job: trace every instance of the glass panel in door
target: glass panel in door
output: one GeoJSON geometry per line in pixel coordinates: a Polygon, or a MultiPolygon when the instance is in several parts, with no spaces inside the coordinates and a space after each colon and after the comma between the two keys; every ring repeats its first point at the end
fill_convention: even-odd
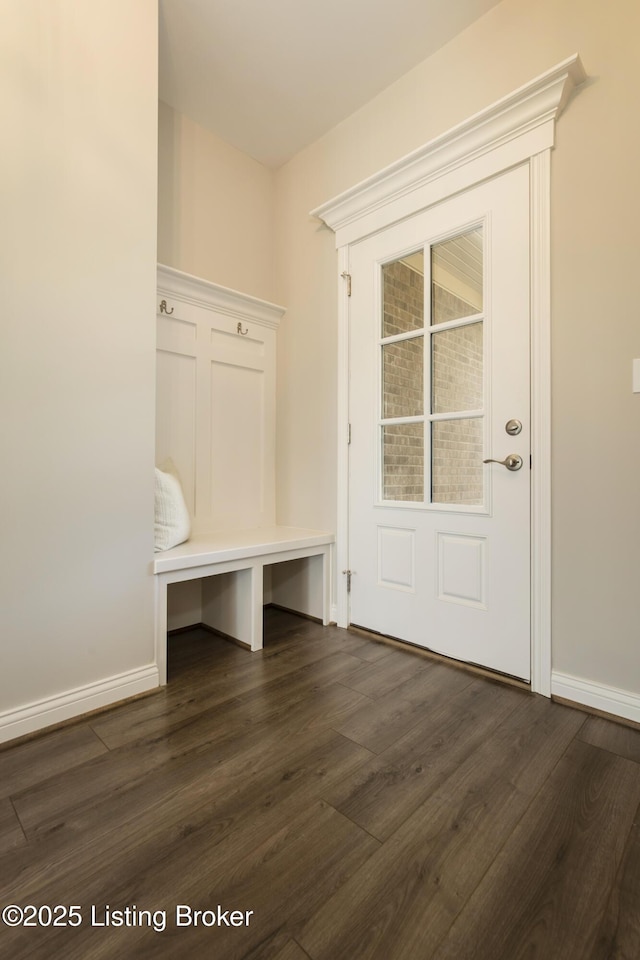
{"type": "Polygon", "coordinates": [[[433,422],[431,452],[432,463],[431,482],[431,499],[433,503],[479,505],[483,503],[483,419],[479,417],[454,419],[433,422]]]}
{"type": "Polygon", "coordinates": [[[479,226],[427,247],[429,272],[425,294],[425,250],[415,251],[382,266],[382,309],[380,345],[380,474],[379,485],[382,500],[426,504],[476,506],[484,504],[483,469],[484,393],[483,228],[479,226]]]}
{"type": "Polygon", "coordinates": [[[424,477],[425,458],[424,453],[424,423],[407,423],[394,425],[385,425],[382,429],[383,471],[383,499],[388,500],[423,503],[425,494],[424,477]]]}
{"type": "Polygon", "coordinates": [[[484,318],[482,314],[484,300],[483,229],[478,227],[432,246],[431,251],[431,446],[431,502],[435,504],[478,506],[484,503],[483,441],[484,423],[484,318]],[[446,329],[439,329],[446,322],[446,329]]]}
{"type": "Polygon", "coordinates": [[[380,489],[382,500],[389,501],[425,503],[425,457],[424,424],[425,416],[424,251],[420,249],[382,266],[382,315],[380,349],[380,396],[381,418],[380,428],[381,466],[380,489]]]}
{"type": "Polygon", "coordinates": [[[424,326],[424,250],[419,250],[398,260],[383,265],[382,272],[383,306],[382,331],[381,336],[385,338],[417,330],[422,330],[424,326]]]}
{"type": "Polygon", "coordinates": [[[483,312],[483,245],[482,226],[465,233],[434,245],[431,249],[431,273],[432,283],[431,296],[432,324],[438,324],[471,316],[483,312]]]}
{"type": "Polygon", "coordinates": [[[432,370],[431,379],[432,413],[439,414],[467,410],[481,409],[483,405],[483,322],[478,322],[435,332],[431,337],[431,352],[432,370]]]}

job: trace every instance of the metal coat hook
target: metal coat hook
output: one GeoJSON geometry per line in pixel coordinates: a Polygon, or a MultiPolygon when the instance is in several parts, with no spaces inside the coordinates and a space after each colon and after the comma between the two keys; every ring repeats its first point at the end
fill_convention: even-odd
{"type": "Polygon", "coordinates": [[[237,332],[241,335],[247,335],[249,331],[248,332],[248,327],[247,329],[243,331],[242,328],[242,324],[240,320],[237,325],[237,332]]]}
{"type": "Polygon", "coordinates": [[[167,305],[167,301],[163,299],[160,303],[160,308],[159,306],[160,313],[164,313],[170,315],[174,313],[174,308],[168,309],[167,305]]]}

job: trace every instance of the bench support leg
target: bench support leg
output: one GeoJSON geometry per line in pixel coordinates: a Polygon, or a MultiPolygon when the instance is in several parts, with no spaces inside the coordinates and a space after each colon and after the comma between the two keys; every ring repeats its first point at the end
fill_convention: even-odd
{"type": "Polygon", "coordinates": [[[251,583],[251,619],[252,617],[250,645],[252,651],[263,649],[263,588],[264,572],[262,563],[256,563],[253,567],[251,572],[252,576],[251,583]]]}
{"type": "Polygon", "coordinates": [[[167,584],[162,575],[156,575],[155,580],[155,652],[160,686],[166,685],[167,681],[167,584]]]}
{"type": "Polygon", "coordinates": [[[325,626],[330,623],[331,601],[330,593],[331,591],[331,577],[330,548],[326,546],[322,556],[322,621],[325,626]]]}
{"type": "Polygon", "coordinates": [[[250,567],[202,579],[202,622],[225,635],[235,639],[246,645],[252,650],[262,649],[262,564],[256,563],[250,567]]]}

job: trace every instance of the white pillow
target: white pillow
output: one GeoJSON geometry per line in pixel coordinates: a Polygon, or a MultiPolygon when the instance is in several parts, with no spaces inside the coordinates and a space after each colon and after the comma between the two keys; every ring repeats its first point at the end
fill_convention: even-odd
{"type": "Polygon", "coordinates": [[[163,464],[164,470],[155,468],[155,505],[154,528],[154,548],[155,552],[167,550],[189,539],[191,529],[191,522],[179,479],[175,474],[166,470],[167,465],[163,464]]]}

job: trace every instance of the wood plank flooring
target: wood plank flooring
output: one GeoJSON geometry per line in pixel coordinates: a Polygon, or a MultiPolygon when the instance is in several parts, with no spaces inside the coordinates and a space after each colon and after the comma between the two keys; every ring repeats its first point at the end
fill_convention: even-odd
{"type": "Polygon", "coordinates": [[[173,637],[170,643],[170,682],[166,689],[0,751],[0,905],[80,907],[81,925],[53,926],[45,909],[39,926],[13,928],[0,921],[0,956],[18,960],[161,960],[183,956],[193,960],[581,960],[638,960],[640,956],[640,733],[363,635],[321,626],[278,610],[267,610],[264,652],[252,654],[199,629],[173,637]],[[192,922],[178,925],[177,904],[192,922]],[[195,923],[186,909],[205,911],[195,923]]]}

